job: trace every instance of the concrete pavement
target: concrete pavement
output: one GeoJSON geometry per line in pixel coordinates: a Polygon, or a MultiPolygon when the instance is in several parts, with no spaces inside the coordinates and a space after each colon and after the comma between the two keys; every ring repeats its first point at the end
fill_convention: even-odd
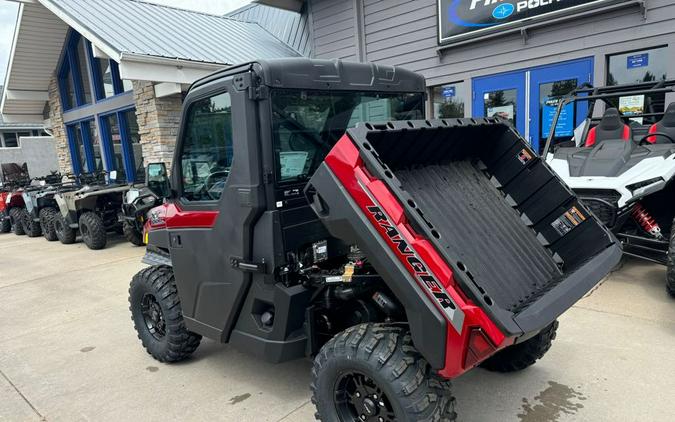
{"type": "MultiPolygon", "coordinates": [[[[7,234],[0,237],[0,421],[107,421],[132,420],[313,421],[313,407],[309,402],[310,360],[302,360],[279,365],[268,364],[226,346],[205,339],[192,360],[168,366],[154,361],[141,347],[131,324],[127,300],[128,281],[141,267],[142,250],[116,239],[105,251],[90,251],[81,243],[69,246],[7,234]]],[[[556,421],[673,421],[675,414],[675,301],[665,293],[663,267],[632,260],[561,318],[560,330],[552,350],[535,366],[518,374],[504,375],[475,370],[454,382],[461,421],[510,421],[533,422],[556,421]]]]}

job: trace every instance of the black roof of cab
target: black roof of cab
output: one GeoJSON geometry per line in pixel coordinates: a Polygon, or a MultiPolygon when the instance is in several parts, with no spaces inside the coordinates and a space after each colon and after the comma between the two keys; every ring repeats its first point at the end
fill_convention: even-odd
{"type": "Polygon", "coordinates": [[[305,58],[283,58],[279,59],[263,60],[237,65],[214,73],[194,82],[190,90],[222,78],[250,71],[255,71],[261,79],[260,83],[271,88],[319,89],[336,90],[352,90],[386,92],[425,92],[425,80],[423,76],[403,68],[369,63],[361,63],[338,60],[321,60],[305,58]]]}

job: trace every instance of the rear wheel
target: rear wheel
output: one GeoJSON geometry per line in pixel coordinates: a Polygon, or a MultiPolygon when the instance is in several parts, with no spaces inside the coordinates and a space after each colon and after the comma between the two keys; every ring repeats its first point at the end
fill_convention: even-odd
{"type": "Polygon", "coordinates": [[[4,212],[3,212],[1,213],[0,214],[0,233],[9,233],[11,230],[11,223],[10,219],[6,216],[4,212]]]}
{"type": "Polygon", "coordinates": [[[189,357],[197,348],[201,340],[201,336],[188,330],[185,325],[179,298],[172,269],[167,266],[154,266],[143,269],[133,277],[129,291],[130,309],[134,326],[143,345],[147,352],[160,362],[174,362],[181,361],[189,357]]]}
{"type": "Polygon", "coordinates": [[[497,372],[513,372],[522,370],[532,365],[544,356],[550,348],[554,339],[555,339],[559,321],[555,321],[535,336],[521,343],[510,346],[500,351],[483,362],[480,366],[490,371],[497,372]]]}
{"type": "Polygon", "coordinates": [[[666,277],[667,291],[675,298],[675,221],[674,219],[670,234],[669,243],[669,247],[667,257],[667,268],[666,277]]]}
{"type": "Polygon", "coordinates": [[[87,247],[93,250],[99,250],[105,248],[107,241],[107,232],[103,221],[100,216],[93,212],[86,212],[79,218],[79,227],[82,238],[87,247]]]}
{"type": "Polygon", "coordinates": [[[42,234],[39,222],[35,222],[30,212],[23,208],[21,215],[23,229],[26,234],[29,237],[33,238],[38,237],[42,234]]]}
{"type": "Polygon", "coordinates": [[[142,233],[137,230],[133,225],[127,222],[123,222],[123,232],[125,239],[134,245],[139,246],[144,246],[143,238],[142,233]]]}
{"type": "Polygon", "coordinates": [[[22,222],[22,214],[23,208],[12,208],[9,212],[10,219],[10,223],[16,235],[25,235],[25,233],[22,222]]]}
{"type": "Polygon", "coordinates": [[[60,212],[57,212],[53,219],[54,230],[56,234],[59,241],[63,244],[71,244],[75,243],[76,239],[76,230],[72,229],[69,225],[66,220],[60,212]]]}
{"type": "Polygon", "coordinates": [[[404,327],[379,324],[362,324],[345,330],[326,343],[314,360],[311,389],[313,402],[317,409],[316,418],[322,421],[371,421],[375,422],[396,421],[456,421],[455,401],[451,394],[451,383],[435,374],[413,345],[409,332],[404,327]]]}
{"type": "Polygon", "coordinates": [[[54,208],[50,207],[45,208],[41,209],[39,214],[40,218],[40,224],[42,231],[43,235],[47,241],[54,241],[58,239],[54,225],[54,220],[58,211],[54,208]]]}

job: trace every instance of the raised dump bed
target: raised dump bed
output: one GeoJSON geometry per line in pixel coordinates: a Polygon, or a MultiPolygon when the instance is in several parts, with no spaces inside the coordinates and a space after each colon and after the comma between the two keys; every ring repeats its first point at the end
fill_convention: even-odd
{"type": "Polygon", "coordinates": [[[367,124],[351,130],[338,142],[310,182],[309,195],[315,209],[333,235],[355,242],[365,251],[383,277],[399,277],[390,270],[399,265],[405,256],[389,253],[386,242],[377,244],[375,237],[386,237],[362,226],[366,215],[370,226],[383,220],[371,211],[377,207],[385,212],[388,225],[402,227],[398,232],[430,269],[436,253],[452,273],[451,280],[441,280],[446,287],[456,284],[466,297],[482,308],[506,335],[519,335],[539,330],[549,324],[593,287],[620,260],[620,247],[608,230],[596,220],[565,185],[510,126],[495,119],[453,119],[449,120],[398,122],[375,126],[367,124]],[[434,253],[419,250],[431,244],[434,253]]]}

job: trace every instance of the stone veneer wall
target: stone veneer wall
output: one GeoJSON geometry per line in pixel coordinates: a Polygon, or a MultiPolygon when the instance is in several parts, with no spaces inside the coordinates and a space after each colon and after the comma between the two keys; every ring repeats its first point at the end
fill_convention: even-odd
{"type": "Polygon", "coordinates": [[[68,173],[72,172],[72,164],[70,151],[63,121],[63,112],[56,75],[53,75],[50,81],[48,92],[50,105],[50,118],[59,166],[59,170],[63,173],[68,173]]]}
{"type": "Polygon", "coordinates": [[[139,129],[144,160],[144,165],[155,162],[165,162],[169,169],[172,160],[179,128],[182,108],[182,96],[178,94],[156,99],[153,82],[145,81],[133,81],[136,113],[139,129]]]}
{"type": "MultiPolygon", "coordinates": [[[[170,168],[181,118],[182,96],[178,94],[162,98],[156,98],[153,83],[146,81],[133,81],[133,86],[137,120],[144,161],[144,165],[153,162],[164,162],[170,168]]],[[[54,135],[60,171],[66,173],[72,171],[72,165],[70,151],[63,121],[63,111],[56,76],[52,76],[49,87],[50,115],[53,134],[54,135]]],[[[94,134],[98,138],[98,129],[94,134]]],[[[95,138],[94,144],[99,144],[95,138]]]]}

